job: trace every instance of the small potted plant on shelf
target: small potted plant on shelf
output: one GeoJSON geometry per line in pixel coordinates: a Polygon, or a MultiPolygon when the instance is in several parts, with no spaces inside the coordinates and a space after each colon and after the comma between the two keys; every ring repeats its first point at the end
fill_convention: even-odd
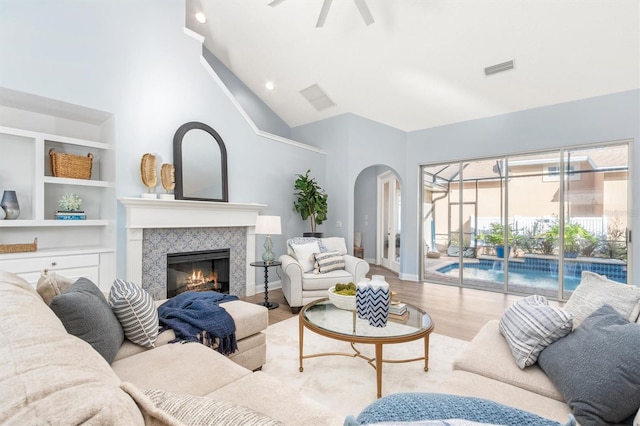
{"type": "Polygon", "coordinates": [[[310,221],[311,232],[302,234],[305,236],[312,236],[321,237],[323,233],[318,233],[316,227],[324,222],[327,218],[327,212],[328,206],[327,202],[328,196],[322,188],[318,185],[317,181],[309,176],[311,170],[307,170],[304,175],[298,174],[294,184],[294,194],[297,198],[294,202],[294,208],[300,214],[302,219],[310,221]]]}
{"type": "Polygon", "coordinates": [[[85,212],[81,210],[82,206],[82,200],[77,194],[73,193],[65,193],[60,199],[58,203],[59,208],[56,212],[56,220],[82,220],[86,219],[85,212]]]}

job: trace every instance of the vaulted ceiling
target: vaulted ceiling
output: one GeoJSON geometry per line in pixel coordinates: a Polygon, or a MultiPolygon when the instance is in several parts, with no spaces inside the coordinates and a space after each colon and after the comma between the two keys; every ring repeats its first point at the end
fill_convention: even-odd
{"type": "Polygon", "coordinates": [[[283,0],[270,7],[271,0],[187,0],[187,27],[205,36],[205,46],[291,127],[346,113],[352,113],[406,131],[416,130],[639,88],[640,72],[640,9],[638,0],[365,0],[374,22],[367,26],[353,0],[334,0],[330,6],[323,26],[317,29],[316,24],[325,0],[283,0]],[[300,92],[317,84],[335,105],[325,109],[317,110],[300,92]],[[513,60],[514,69],[486,76],[485,67],[513,60]],[[198,10],[206,15],[208,21],[202,25],[193,18],[198,10]],[[264,87],[267,81],[273,82],[273,91],[264,87]]]}

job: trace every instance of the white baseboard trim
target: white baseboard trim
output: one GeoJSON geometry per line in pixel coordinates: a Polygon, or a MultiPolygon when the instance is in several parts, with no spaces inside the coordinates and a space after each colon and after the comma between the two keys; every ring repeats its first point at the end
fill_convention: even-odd
{"type": "Polygon", "coordinates": [[[414,274],[401,274],[403,273],[399,274],[399,278],[402,280],[410,281],[414,282],[418,282],[419,280],[419,279],[418,275],[414,274]]]}

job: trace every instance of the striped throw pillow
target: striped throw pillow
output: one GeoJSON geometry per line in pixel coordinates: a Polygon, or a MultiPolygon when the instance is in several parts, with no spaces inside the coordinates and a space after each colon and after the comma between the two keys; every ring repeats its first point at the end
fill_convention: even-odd
{"type": "Polygon", "coordinates": [[[328,251],[330,252],[318,253],[314,253],[315,263],[314,273],[318,274],[325,273],[337,270],[341,270],[345,269],[345,264],[343,255],[337,251],[328,251]]]}
{"type": "Polygon", "coordinates": [[[153,299],[149,293],[134,283],[119,279],[115,279],[111,288],[109,296],[109,302],[115,315],[121,324],[125,335],[132,342],[148,348],[154,347],[158,335],[159,323],[157,311],[153,299]]]}
{"type": "Polygon", "coordinates": [[[505,338],[518,365],[521,369],[534,364],[537,360],[541,351],[554,342],[570,333],[573,327],[572,314],[563,309],[549,306],[546,298],[539,295],[531,295],[516,302],[507,309],[500,320],[499,329],[501,333],[505,338]]]}
{"type": "MultiPolygon", "coordinates": [[[[142,392],[150,399],[150,403],[172,417],[171,419],[186,425],[211,426],[219,425],[232,426],[283,426],[280,421],[246,407],[227,402],[200,396],[184,395],[173,394],[162,390],[152,389],[147,389],[142,392]]],[[[141,404],[137,401],[145,409],[147,404],[141,404]]],[[[138,396],[138,400],[143,399],[138,396]]]]}

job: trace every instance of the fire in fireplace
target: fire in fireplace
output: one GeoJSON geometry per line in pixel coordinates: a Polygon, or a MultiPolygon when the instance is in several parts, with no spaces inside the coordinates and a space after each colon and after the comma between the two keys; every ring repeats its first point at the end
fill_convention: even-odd
{"type": "Polygon", "coordinates": [[[230,261],[230,249],[218,249],[214,250],[174,253],[167,253],[167,297],[170,298],[186,291],[215,291],[229,294],[230,261]]]}

